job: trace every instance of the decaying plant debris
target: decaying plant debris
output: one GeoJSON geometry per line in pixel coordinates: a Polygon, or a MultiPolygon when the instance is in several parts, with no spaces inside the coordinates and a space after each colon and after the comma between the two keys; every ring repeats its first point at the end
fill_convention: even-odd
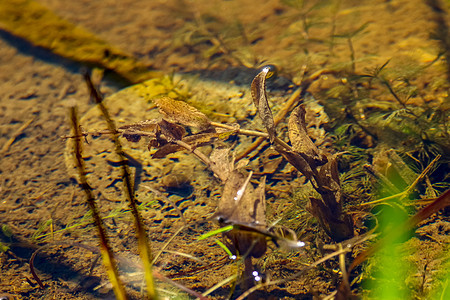
{"type": "MultiPolygon", "coordinates": [[[[272,172],[255,175],[255,171],[245,156],[237,160],[234,140],[237,136],[257,137],[266,141],[270,146],[268,150],[278,154],[294,168],[287,180],[293,180],[300,177],[305,179],[304,188],[312,188],[316,194],[309,194],[305,207],[315,218],[323,230],[337,245],[324,245],[321,251],[334,250],[310,266],[316,266],[334,257],[339,257],[339,267],[342,273],[341,288],[335,292],[346,297],[351,295],[351,283],[346,268],[346,261],[350,256],[354,247],[358,247],[367,240],[375,237],[373,230],[356,234],[356,221],[343,209],[343,190],[338,169],[338,162],[346,153],[332,153],[329,148],[316,145],[311,138],[307,126],[305,104],[287,101],[285,106],[294,108],[288,112],[287,128],[281,129],[276,126],[280,121],[273,117],[265,85],[268,69],[264,69],[254,77],[251,87],[253,100],[259,117],[267,132],[251,129],[241,129],[238,123],[220,123],[212,121],[207,115],[185,102],[168,96],[160,96],[150,100],[153,105],[158,108],[159,115],[155,118],[104,130],[86,129],[67,138],[77,138],[104,135],[119,134],[132,144],[138,143],[152,152],[152,157],[155,161],[180,152],[192,153],[210,170],[210,181],[222,186],[220,199],[213,218],[223,230],[224,246],[231,254],[242,258],[243,270],[239,277],[243,293],[240,299],[259,288],[283,283],[296,278],[313,267],[307,267],[286,278],[262,283],[254,282],[255,275],[255,259],[263,257],[278,247],[296,252],[306,244],[297,239],[296,233],[282,226],[273,226],[267,221],[266,210],[266,177],[273,174],[281,163],[279,159],[272,172]]],[[[392,163],[398,170],[402,161],[398,155],[387,152],[392,163]]],[[[404,174],[407,185],[413,186],[414,172],[405,170],[404,174]]],[[[252,154],[251,158],[256,159],[264,155],[263,151],[252,154]]],[[[372,173],[381,178],[383,170],[376,170],[372,173]]],[[[448,200],[438,198],[439,208],[448,200]]],[[[357,264],[368,257],[363,255],[358,257],[357,264]]],[[[367,250],[369,254],[379,249],[377,244],[373,250],[367,250]]],[[[386,178],[384,182],[388,185],[392,179],[386,178]]],[[[427,212],[437,212],[432,206],[427,212]]],[[[181,210],[177,210],[178,214],[183,217],[181,210]]],[[[425,175],[431,167],[424,170],[425,175]]],[[[424,174],[416,178],[425,178],[424,174]]],[[[211,218],[204,216],[205,221],[211,218]]],[[[130,163],[133,158],[128,156],[130,163]]],[[[406,190],[404,196],[410,193],[406,190]]],[[[286,111],[285,107],[280,111],[286,111]]],[[[169,204],[176,207],[174,203],[169,204]]]]}
{"type": "MultiPolygon", "coordinates": [[[[132,248],[133,236],[123,195],[121,169],[127,161],[129,176],[128,194],[136,193],[138,208],[146,217],[145,222],[156,244],[153,273],[159,288],[166,287],[161,281],[202,300],[214,291],[214,297],[224,297],[237,286],[234,295],[241,300],[260,288],[259,299],[273,294],[294,298],[319,294],[347,298],[354,294],[365,296],[367,282],[377,281],[383,290],[386,282],[376,277],[383,246],[390,243],[400,247],[406,257],[418,266],[407,278],[416,298],[424,298],[441,283],[445,258],[428,256],[445,254],[445,239],[440,239],[447,233],[448,193],[441,193],[449,187],[447,173],[449,147],[447,81],[435,75],[444,64],[442,53],[428,43],[405,41],[393,32],[392,41],[378,37],[370,21],[343,27],[339,19],[345,14],[359,13],[360,7],[342,10],[336,3],[347,5],[346,1],[332,1],[332,7],[315,6],[315,1],[281,1],[296,10],[295,16],[290,16],[285,6],[278,5],[258,15],[266,22],[254,31],[245,18],[230,25],[218,14],[204,15],[202,11],[186,10],[184,1],[174,1],[180,14],[184,14],[182,27],[170,52],[171,57],[183,54],[183,63],[177,65],[177,59],[164,60],[168,52],[156,53],[147,47],[133,53],[142,57],[150,53],[158,66],[166,64],[183,70],[221,65],[227,68],[238,65],[255,68],[274,51],[268,40],[281,32],[266,31],[263,26],[272,26],[278,17],[286,19],[284,36],[278,41],[293,47],[280,47],[283,72],[295,85],[283,87],[285,100],[279,101],[264,88],[270,71],[263,69],[236,99],[249,105],[249,109],[227,103],[214,106],[190,98],[190,93],[179,93],[168,84],[139,109],[131,102],[121,107],[105,102],[119,123],[118,128],[105,130],[84,116],[76,138],[87,142],[85,156],[88,181],[95,182],[94,193],[108,228],[120,245],[117,254],[120,263],[132,248]],[[390,59],[392,51],[373,53],[367,35],[380,42],[419,51],[390,59]],[[382,212],[391,211],[405,218],[423,205],[428,205],[407,222],[383,224],[382,212]],[[214,243],[217,233],[209,233],[206,244],[195,239],[195,234],[214,229],[218,224],[223,238],[221,249],[214,243]],[[110,136],[116,134],[122,135],[125,152],[121,160],[114,156],[115,143],[110,143],[110,136]],[[321,118],[312,111],[313,105],[326,112],[330,117],[321,118]],[[418,224],[420,228],[411,240],[405,234],[418,224]],[[143,111],[131,121],[117,110],[132,116],[137,109],[143,111]],[[432,79],[417,80],[415,74],[433,74],[432,79]],[[251,93],[256,107],[251,107],[244,95],[251,93]],[[433,251],[425,251],[417,243],[434,245],[433,251]],[[233,264],[222,249],[239,257],[233,264]],[[289,89],[296,90],[288,100],[286,95],[289,89]],[[433,220],[419,223],[433,213],[433,220]],[[373,247],[366,241],[379,239],[373,247]],[[207,280],[206,276],[213,273],[215,278],[207,280]],[[102,176],[106,168],[109,176],[102,176]]],[[[17,18],[2,26],[9,32],[49,49],[55,44],[54,52],[77,61],[92,63],[111,69],[134,83],[154,74],[125,54],[91,36],[84,43],[92,42],[93,52],[83,57],[77,55],[87,53],[85,47],[61,49],[62,45],[80,42],[75,35],[63,43],[41,44],[42,31],[29,30],[30,36],[20,34],[24,19],[17,18]]],[[[58,223],[58,217],[40,222],[32,239],[46,244],[45,253],[54,244],[51,239],[67,233],[73,238],[87,230],[92,217],[82,211],[77,220],[58,223]]],[[[400,11],[409,4],[405,1],[378,1],[373,11],[374,19],[386,14],[390,28],[397,28],[400,11]]],[[[3,270],[7,270],[16,260],[14,248],[15,229],[9,215],[2,231],[2,250],[8,258],[3,270]]],[[[33,118],[17,130],[4,152],[7,157],[40,120],[33,118]]],[[[137,292],[143,285],[128,272],[124,278],[128,292],[137,292]]],[[[28,278],[29,286],[18,288],[21,294],[43,295],[33,279],[28,278]]],[[[41,276],[46,291],[65,285],[41,276]]],[[[146,82],[138,88],[143,96],[156,86],[146,82]]],[[[43,18],[59,21],[48,14],[29,14],[29,20],[43,18]]],[[[104,290],[110,290],[110,282],[91,285],[104,290]]],[[[163,21],[157,26],[166,32],[171,24],[163,21]]],[[[85,284],[66,293],[89,289],[85,284]]],[[[45,188],[38,198],[46,197],[51,186],[45,188]]],[[[434,9],[437,15],[445,16],[444,10],[434,9]]],[[[86,274],[88,268],[72,265],[86,274]]],[[[61,22],[61,28],[72,28],[68,23],[61,22]]],[[[23,97],[36,97],[31,90],[23,97]]],[[[142,270],[141,264],[131,264],[135,269],[142,270]]],[[[74,258],[64,248],[64,257],[74,258]]],[[[34,3],[34,1],[12,1],[12,3],[34,3]]],[[[155,40],[160,50],[165,44],[155,40]]],[[[60,100],[69,89],[64,87],[60,100]]],[[[65,280],[46,268],[56,278],[65,280]]],[[[28,210],[28,204],[17,204],[28,210]]],[[[3,21],[11,16],[2,14],[3,21]]],[[[69,31],[61,30],[62,37],[69,31]]]]}
{"type": "MultiPolygon", "coordinates": [[[[156,98],[152,100],[161,113],[159,118],[121,126],[115,129],[82,132],[81,136],[118,133],[132,143],[140,142],[143,137],[147,140],[149,150],[157,149],[152,155],[153,159],[160,159],[170,154],[182,151],[190,152],[203,162],[213,174],[211,180],[217,180],[223,187],[214,218],[223,229],[225,245],[230,253],[243,258],[244,268],[241,279],[246,290],[251,291],[262,284],[254,285],[254,266],[252,258],[258,258],[264,255],[271,245],[297,250],[306,245],[297,239],[296,234],[287,228],[276,230],[267,223],[265,191],[266,177],[262,175],[254,187],[253,170],[249,169],[247,159],[235,160],[236,154],[232,144],[226,141],[231,137],[238,135],[258,136],[269,140],[271,147],[297,170],[311,185],[320,197],[311,196],[308,204],[305,208],[315,217],[325,232],[336,242],[342,242],[347,248],[343,251],[342,245],[328,257],[340,256],[342,261],[340,266],[343,273],[342,288],[337,292],[346,297],[351,294],[345,264],[345,253],[350,252],[351,248],[374,236],[369,234],[354,237],[354,221],[342,208],[342,189],[338,169],[339,154],[331,154],[328,149],[319,149],[308,135],[305,106],[300,103],[290,112],[287,129],[290,144],[286,143],[279,136],[269,104],[265,82],[270,68],[264,68],[255,77],[251,86],[253,101],[267,133],[254,130],[241,130],[238,124],[225,124],[213,122],[204,114],[185,102],[166,96],[156,98]],[[204,146],[212,147],[212,151],[204,152],[204,146]]],[[[321,260],[316,263],[321,263],[327,260],[321,260]]]]}
{"type": "MultiPolygon", "coordinates": [[[[350,219],[342,212],[340,187],[337,169],[336,155],[328,158],[325,154],[321,153],[308,136],[305,121],[305,109],[301,104],[292,111],[289,121],[289,128],[288,132],[292,145],[290,146],[276,136],[274,120],[268,103],[265,82],[269,68],[265,68],[255,76],[251,87],[253,100],[259,115],[268,132],[268,137],[276,150],[311,182],[316,191],[322,196],[322,200],[311,198],[309,209],[318,219],[329,235],[338,242],[353,236],[352,224],[350,219]]],[[[153,158],[160,158],[171,153],[182,150],[190,151],[206,164],[225,185],[225,189],[223,199],[234,199],[230,195],[242,189],[241,193],[245,192],[249,184],[250,177],[245,177],[242,173],[235,171],[231,161],[226,168],[223,162],[217,168],[218,161],[212,160],[200,151],[198,147],[210,144],[236,134],[242,134],[265,135],[257,132],[239,131],[239,127],[227,126],[211,122],[206,115],[184,102],[167,97],[162,97],[153,100],[163,117],[159,120],[148,120],[133,124],[121,126],[118,130],[127,139],[132,142],[139,141],[142,136],[150,137],[149,150],[153,147],[159,150],[153,154],[153,158]],[[201,132],[188,135],[183,125],[196,128],[201,132]]],[[[247,218],[236,218],[238,222],[265,224],[261,219],[262,212],[254,213],[260,215],[252,220],[247,218]]],[[[263,202],[260,197],[252,197],[250,204],[243,200],[243,207],[251,207],[259,203],[263,202]]],[[[236,207],[226,200],[222,200],[227,204],[219,203],[219,212],[224,213],[224,207],[236,207]]],[[[228,161],[227,157],[220,157],[220,160],[228,161]]],[[[239,196],[239,201],[248,197],[239,196]]],[[[258,190],[257,194],[264,193],[258,190]]],[[[240,211],[239,206],[235,211],[240,211]]]]}

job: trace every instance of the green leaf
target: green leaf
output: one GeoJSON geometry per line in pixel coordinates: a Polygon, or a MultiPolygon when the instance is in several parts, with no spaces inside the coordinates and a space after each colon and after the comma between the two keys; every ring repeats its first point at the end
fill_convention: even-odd
{"type": "Polygon", "coordinates": [[[216,230],[209,232],[206,233],[202,235],[197,239],[199,240],[203,240],[212,236],[222,233],[230,231],[235,227],[232,225],[227,225],[229,226],[222,227],[216,230]]]}

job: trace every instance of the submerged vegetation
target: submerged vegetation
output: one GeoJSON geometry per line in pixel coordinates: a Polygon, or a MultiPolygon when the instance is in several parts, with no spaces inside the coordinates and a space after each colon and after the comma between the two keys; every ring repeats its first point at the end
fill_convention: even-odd
{"type": "MultiPolygon", "coordinates": [[[[318,148],[311,139],[311,124],[307,124],[305,104],[300,104],[296,101],[287,101],[281,112],[291,111],[287,126],[282,129],[289,136],[290,144],[284,142],[277,127],[271,110],[266,90],[266,81],[271,68],[265,67],[256,75],[251,85],[252,97],[259,117],[267,133],[252,129],[243,129],[237,124],[218,123],[210,120],[205,114],[183,101],[164,96],[150,99],[159,110],[161,117],[100,131],[83,131],[71,136],[77,138],[118,133],[133,144],[147,138],[149,149],[156,148],[152,159],[159,159],[180,151],[188,151],[206,165],[215,177],[224,187],[213,219],[223,228],[202,236],[202,239],[214,237],[218,234],[223,234],[225,242],[216,241],[230,257],[242,258],[243,273],[229,278],[242,283],[240,299],[248,296],[258,288],[289,282],[302,275],[313,267],[339,257],[337,264],[341,271],[340,286],[334,293],[338,297],[349,297],[363,275],[377,278],[371,286],[374,294],[385,297],[395,297],[400,295],[395,286],[411,272],[406,270],[397,277],[391,277],[383,267],[390,262],[399,250],[398,240],[409,241],[410,230],[427,217],[448,205],[449,199],[448,191],[438,198],[439,189],[447,189],[446,174],[437,175],[442,182],[432,183],[430,176],[439,169],[443,151],[426,153],[416,150],[404,155],[398,150],[389,150],[372,157],[372,164],[368,164],[368,150],[363,151],[361,141],[370,136],[371,145],[363,145],[374,149],[381,139],[365,119],[366,123],[356,122],[345,127],[338,126],[329,138],[336,141],[335,147],[318,148]],[[309,183],[300,187],[304,194],[299,196],[298,203],[294,206],[295,212],[282,211],[281,225],[268,225],[266,213],[266,176],[260,176],[257,188],[253,186],[253,171],[248,169],[249,162],[244,156],[237,161],[232,136],[255,136],[267,140],[275,151],[294,167],[309,183]],[[256,271],[253,258],[265,257],[264,269],[295,257],[289,251],[296,252],[307,245],[310,256],[319,249],[334,251],[294,274],[260,283],[260,273],[256,271]],[[304,234],[311,224],[305,211],[310,213],[329,237],[338,244],[324,245],[315,250],[318,239],[304,234]],[[408,219],[408,207],[416,205],[410,195],[417,195],[418,185],[424,181],[424,196],[428,199],[418,203],[431,203],[412,217],[408,219]],[[350,272],[370,256],[369,264],[356,276],[350,272]],[[361,245],[380,236],[380,241],[361,253],[361,245]],[[289,250],[285,255],[278,251],[265,255],[269,245],[289,250]],[[392,291],[379,290],[377,282],[390,281],[392,291]],[[356,130],[362,131],[355,146],[352,141],[356,130]],[[374,271],[369,266],[377,261],[380,266],[374,271]],[[355,257],[348,270],[346,261],[351,257],[355,257]],[[297,238],[299,234],[307,239],[308,244],[297,238]],[[423,158],[427,168],[417,165],[423,158]],[[392,234],[392,225],[397,228],[396,234],[392,234]],[[426,161],[431,155],[436,155],[432,161],[426,161]],[[339,174],[339,161],[343,172],[339,174]],[[200,149],[209,149],[206,153],[200,149]],[[382,254],[374,256],[377,251],[382,254]],[[416,163],[411,164],[408,158],[416,163]]],[[[400,270],[403,265],[398,255],[394,260],[400,270]]],[[[302,93],[294,93],[294,99],[301,97],[302,93]]],[[[270,147],[258,153],[262,156],[270,147]]],[[[182,287],[194,296],[194,291],[182,287]]],[[[401,138],[404,133],[400,130],[398,134],[401,138]]],[[[318,134],[316,143],[321,144],[318,134]]],[[[313,122],[317,115],[308,120],[313,122]]],[[[259,145],[249,147],[254,150],[259,145]]],[[[309,107],[310,116],[313,109],[309,107]]]]}
{"type": "MultiPolygon", "coordinates": [[[[340,299],[359,297],[371,299],[445,299],[449,290],[448,208],[450,204],[450,139],[448,79],[441,73],[447,63],[443,58],[449,49],[436,50],[429,45],[414,53],[403,52],[396,56],[373,58],[374,53],[359,52],[360,40],[371,34],[372,21],[357,23],[339,21],[341,14],[349,14],[353,8],[341,8],[341,1],[312,1],[284,0],[276,14],[286,13],[286,30],[280,38],[288,50],[272,60],[281,66],[278,79],[273,66],[261,67],[270,57],[271,46],[261,47],[267,24],[259,28],[247,27],[239,20],[232,22],[213,14],[191,13],[185,1],[177,1],[177,14],[187,20],[179,27],[169,52],[188,52],[209,67],[236,67],[252,71],[252,81],[237,98],[244,102],[251,98],[253,105],[199,97],[192,89],[199,78],[189,81],[173,76],[164,76],[149,80],[122,91],[114,101],[125,101],[120,107],[104,98],[88,75],[86,79],[91,95],[108,122],[99,129],[86,117],[80,123],[74,107],[71,116],[73,131],[65,137],[72,153],[66,155],[69,168],[78,167],[77,179],[86,195],[90,213],[54,232],[52,219],[43,221],[33,236],[34,242],[41,242],[30,262],[33,278],[41,288],[47,287],[34,266],[37,255],[52,246],[77,247],[100,255],[117,299],[140,298],[158,299],[162,295],[172,298],[276,298],[322,297],[340,299]],[[67,232],[88,236],[84,227],[93,219],[101,250],[84,243],[53,240],[67,232]],[[149,116],[137,122],[113,121],[117,114],[127,109],[149,116]],[[134,223],[140,262],[127,256],[134,243],[128,234],[132,226],[120,226],[116,223],[134,223]],[[120,252],[109,241],[112,230],[126,250],[120,252]],[[110,177],[103,176],[97,161],[106,161],[110,177]],[[90,185],[98,173],[98,194],[90,185]],[[186,157],[196,157],[203,167],[191,167],[196,163],[186,157]],[[215,278],[206,281],[205,273],[214,274],[215,278]],[[136,103],[138,98],[146,104],[143,109],[136,103]],[[113,141],[95,150],[104,140],[113,141]],[[171,253],[171,259],[162,258],[162,253],[171,253]],[[91,147],[90,152],[82,152],[82,146],[91,147]]],[[[112,67],[100,57],[94,64],[113,70],[133,83],[159,74],[145,72],[139,62],[123,54],[124,61],[112,67]]],[[[8,226],[3,225],[0,252],[10,253],[15,239],[8,226]]],[[[104,282],[92,284],[94,291],[108,290],[110,286],[104,282]]],[[[57,47],[55,53],[80,61],[76,56],[57,47]]]]}

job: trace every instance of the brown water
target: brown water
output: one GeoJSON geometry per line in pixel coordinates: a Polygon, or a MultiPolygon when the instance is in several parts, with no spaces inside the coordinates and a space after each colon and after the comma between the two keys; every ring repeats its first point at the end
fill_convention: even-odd
{"type": "MultiPolygon", "coordinates": [[[[280,78],[269,84],[269,96],[274,113],[278,112],[295,89],[305,78],[313,78],[306,101],[310,115],[309,132],[320,148],[333,153],[344,150],[338,143],[325,137],[325,132],[338,123],[346,123],[345,100],[336,109],[335,100],[347,95],[365,100],[347,105],[362,123],[374,111],[399,106],[396,94],[413,107],[441,107],[445,115],[448,85],[446,60],[437,57],[442,52],[442,42],[432,37],[441,37],[447,17],[446,11],[440,13],[432,4],[439,1],[400,0],[396,1],[315,1],[243,0],[237,1],[201,0],[65,1],[41,0],[49,9],[167,74],[187,74],[178,86],[188,96],[190,103],[216,122],[239,123],[243,128],[264,131],[252,105],[249,85],[259,66],[270,63],[278,66],[280,78]],[[350,74],[368,75],[389,61],[384,75],[396,95],[379,83],[354,85],[350,74]],[[330,71],[316,78],[310,75],[323,70],[330,71]],[[407,84],[398,78],[408,76],[407,84]]],[[[0,242],[10,250],[0,253],[0,295],[12,299],[106,299],[114,297],[100,262],[89,272],[97,253],[75,246],[58,246],[58,242],[81,243],[95,248],[98,244],[95,228],[91,225],[84,194],[77,183],[72,161],[70,142],[60,138],[71,133],[68,109],[75,99],[81,115],[81,125],[87,130],[98,130],[106,128],[90,100],[79,64],[53,55],[50,51],[36,47],[5,31],[0,31],[0,133],[0,217],[3,228],[0,242]],[[33,251],[45,245],[34,263],[46,287],[42,290],[30,274],[28,262],[33,251]]],[[[199,241],[198,236],[218,227],[208,219],[214,214],[221,198],[223,186],[207,167],[192,154],[180,152],[163,159],[151,159],[145,140],[133,144],[124,139],[124,149],[141,164],[131,164],[132,175],[140,178],[136,182],[137,195],[155,254],[187,222],[154,265],[158,272],[180,284],[202,293],[234,274],[239,274],[235,262],[210,238],[199,241]]],[[[303,208],[312,188],[276,153],[266,147],[250,154],[248,168],[254,172],[254,186],[266,174],[267,224],[278,221],[294,230],[309,245],[305,250],[290,252],[280,250],[271,244],[267,254],[252,263],[272,280],[288,277],[323,257],[321,245],[333,242],[303,208]]],[[[131,299],[141,299],[142,280],[132,220],[123,201],[122,185],[112,144],[107,137],[89,138],[85,148],[90,179],[116,255],[128,262],[121,268],[131,299]]],[[[411,251],[409,260],[416,268],[408,276],[408,296],[416,298],[425,298],[440,285],[442,277],[433,277],[431,269],[442,275],[449,230],[448,211],[434,217],[418,229],[416,236],[404,246],[411,251]]],[[[338,262],[333,260],[281,284],[272,285],[254,294],[261,299],[308,299],[333,294],[341,279],[338,262]]],[[[108,98],[106,104],[120,126],[159,116],[157,110],[144,99],[126,91],[108,98]]],[[[351,143],[367,150],[371,157],[400,144],[399,136],[373,124],[351,143]]],[[[368,208],[358,206],[364,201],[374,200],[363,190],[354,190],[346,189],[344,208],[351,212],[356,235],[365,233],[368,208]]],[[[108,73],[100,88],[109,97],[125,86],[108,73]]],[[[171,285],[160,283],[160,294],[167,298],[187,297],[171,285]]],[[[218,299],[227,298],[232,288],[228,281],[211,294],[218,299]]],[[[233,150],[238,156],[254,139],[242,136],[233,150]]],[[[447,180],[445,166],[427,180],[431,183],[447,180]]],[[[430,198],[434,196],[423,181],[417,197],[430,198]]],[[[356,280],[351,289],[360,297],[368,294],[356,280]]],[[[402,150],[414,154],[413,147],[405,141],[402,150]]],[[[232,298],[236,298],[246,289],[241,283],[232,298]]],[[[448,162],[448,148],[442,147],[439,152],[448,162]]],[[[422,168],[411,173],[417,175],[432,159],[421,161],[422,168]]],[[[279,127],[287,142],[285,121],[279,127]]],[[[209,155],[211,148],[199,148],[209,155]]]]}

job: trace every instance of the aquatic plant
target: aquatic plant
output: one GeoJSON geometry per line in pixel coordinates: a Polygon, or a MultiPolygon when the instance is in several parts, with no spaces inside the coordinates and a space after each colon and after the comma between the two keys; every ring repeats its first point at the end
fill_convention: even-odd
{"type": "Polygon", "coordinates": [[[341,241],[353,237],[353,225],[351,219],[342,211],[341,202],[341,195],[336,156],[327,156],[319,151],[310,138],[306,130],[305,117],[306,112],[304,106],[300,105],[295,108],[291,113],[288,123],[289,127],[288,131],[292,146],[287,145],[276,137],[274,121],[268,102],[266,92],[265,82],[269,69],[265,67],[255,78],[252,83],[252,96],[259,115],[268,132],[270,141],[273,143],[277,140],[276,150],[311,182],[314,188],[321,196],[322,200],[310,198],[310,203],[308,209],[319,221],[327,233],[336,241],[341,241]]]}
{"type": "MultiPolygon", "coordinates": [[[[269,244],[290,249],[298,249],[306,244],[298,240],[295,233],[278,226],[274,227],[268,225],[266,218],[265,177],[261,176],[255,189],[252,182],[253,171],[246,171],[247,159],[241,152],[236,160],[234,150],[229,146],[224,146],[224,142],[234,135],[254,136],[259,138],[245,153],[250,153],[262,143],[267,143],[306,178],[319,197],[309,195],[307,208],[330,237],[341,244],[326,247],[335,252],[323,259],[317,260],[315,266],[335,256],[339,256],[343,288],[336,292],[349,294],[351,288],[350,278],[353,267],[346,269],[346,253],[374,236],[372,230],[354,237],[354,221],[344,210],[342,206],[343,199],[350,199],[348,195],[359,189],[370,191],[371,187],[370,174],[374,175],[377,181],[387,188],[389,196],[364,204],[368,206],[397,199],[404,199],[413,191],[419,181],[423,180],[439,159],[439,155],[419,176],[392,150],[388,159],[398,172],[398,176],[406,183],[407,190],[390,189],[391,182],[396,176],[384,178],[381,171],[368,169],[359,163],[367,158],[367,154],[349,143],[350,125],[338,127],[334,136],[337,148],[341,147],[345,152],[339,155],[331,155],[317,147],[311,139],[306,128],[305,105],[296,103],[302,94],[301,89],[297,90],[275,117],[272,114],[266,89],[266,80],[271,69],[263,68],[254,78],[251,87],[253,101],[267,133],[256,130],[241,129],[238,124],[225,124],[212,121],[204,114],[185,102],[165,96],[157,97],[149,100],[160,110],[161,118],[148,120],[121,126],[115,129],[80,132],[74,136],[105,135],[116,133],[133,143],[140,141],[144,136],[147,140],[149,149],[157,148],[152,155],[153,159],[158,159],[179,151],[187,151],[195,155],[208,167],[223,186],[222,196],[213,219],[223,228],[206,236],[210,237],[219,233],[224,236],[225,242],[219,245],[229,254],[242,257],[243,273],[238,277],[242,279],[249,293],[266,285],[266,283],[253,283],[254,266],[252,260],[265,254],[269,244]],[[282,139],[277,125],[290,112],[287,129],[290,145],[282,139]],[[348,169],[345,173],[339,174],[338,168],[339,160],[348,169]],[[208,154],[203,152],[200,148],[211,144],[214,149],[208,154]],[[341,182],[353,183],[342,188],[341,182]],[[365,183],[360,182],[364,177],[365,183]]],[[[288,277],[269,283],[275,284],[291,280],[309,270],[308,268],[288,277]]],[[[316,75],[305,80],[304,88],[316,79],[316,75]]],[[[358,122],[356,126],[365,127],[358,122]]],[[[366,258],[359,258],[359,263],[366,258]]]]}
{"type": "MultiPolygon", "coordinates": [[[[301,74],[293,79],[298,88],[276,114],[272,115],[270,100],[264,84],[270,70],[264,69],[255,77],[251,88],[255,105],[267,131],[242,129],[238,124],[219,124],[183,100],[189,99],[189,93],[179,91],[171,78],[165,77],[159,79],[164,89],[159,96],[147,100],[158,107],[162,117],[104,130],[80,129],[71,136],[81,142],[81,138],[93,135],[112,135],[118,146],[117,134],[134,144],[146,137],[153,159],[163,158],[172,153],[183,151],[191,152],[204,162],[223,188],[214,219],[221,228],[206,235],[207,239],[222,234],[225,242],[216,241],[227,254],[240,256],[243,274],[236,273],[220,282],[204,293],[204,297],[216,288],[240,279],[248,284],[239,300],[257,289],[285,283],[295,279],[323,263],[329,263],[324,269],[343,285],[334,294],[349,297],[359,278],[353,278],[356,267],[380,248],[377,243],[358,256],[365,248],[366,241],[375,238],[374,228],[364,222],[375,220],[379,228],[387,228],[379,212],[386,208],[395,208],[393,218],[402,213],[405,219],[397,224],[401,231],[408,231],[423,219],[448,205],[448,194],[438,197],[448,186],[448,174],[444,175],[449,153],[448,106],[443,100],[439,105],[429,104],[421,106],[412,103],[418,95],[423,98],[427,92],[416,85],[414,78],[438,60],[424,66],[389,61],[374,69],[357,73],[356,63],[361,67],[353,44],[354,38],[366,28],[367,23],[345,33],[337,33],[334,23],[328,40],[313,40],[311,30],[322,25],[320,18],[314,15],[317,6],[306,7],[304,1],[283,1],[289,5],[298,7],[301,43],[323,43],[329,46],[328,52],[319,54],[326,58],[340,38],[348,44],[349,61],[333,65],[311,63],[313,54],[303,53],[294,59],[302,62],[301,74]],[[316,224],[305,210],[306,206],[322,228],[338,244],[322,245],[330,240],[324,235],[313,231],[315,245],[311,246],[308,254],[309,266],[298,267],[294,273],[263,282],[253,283],[254,258],[263,257],[265,264],[274,266],[283,259],[291,262],[300,260],[298,254],[284,254],[268,250],[277,246],[294,249],[304,246],[295,235],[314,230],[316,224]],[[305,93],[311,83],[317,81],[322,75],[332,77],[335,81],[329,89],[318,92],[315,96],[333,119],[327,131],[337,153],[331,154],[310,133],[305,115],[305,93]],[[295,209],[282,211],[280,224],[288,224],[289,228],[273,225],[267,217],[265,197],[276,178],[279,167],[286,161],[290,162],[298,172],[286,172],[279,177],[288,182],[305,177],[309,181],[295,191],[295,209]],[[247,164],[247,158],[257,159],[267,154],[267,149],[277,153],[275,166],[259,173],[247,164]],[[237,136],[253,136],[257,138],[252,146],[237,154],[229,141],[237,136]],[[407,209],[429,203],[433,203],[414,217],[415,221],[406,221],[407,209]],[[267,252],[277,254],[279,260],[266,258],[267,252]],[[356,258],[348,269],[346,264],[352,254],[356,258]],[[286,128],[282,122],[290,114],[286,128]],[[379,145],[396,149],[386,151],[379,145]],[[332,261],[337,256],[338,262],[332,261]]],[[[199,45],[208,64],[220,59],[225,60],[233,65],[257,66],[261,59],[251,49],[252,38],[246,40],[246,33],[239,22],[229,25],[205,15],[197,15],[181,30],[180,43],[191,47],[199,45]]],[[[35,234],[38,239],[53,234],[52,218],[41,223],[35,234]]],[[[163,275],[147,267],[147,277],[152,275],[164,281],[163,275]]],[[[167,200],[187,226],[182,212],[171,200],[167,200]]],[[[445,88],[446,82],[436,80],[429,84],[439,89],[445,88]]],[[[132,162],[132,157],[123,158],[115,167],[132,162]]],[[[126,194],[132,195],[131,180],[127,179],[126,194]]],[[[158,198],[168,198],[155,188],[147,187],[151,192],[162,194],[158,198]]],[[[299,72],[298,64],[294,64],[288,75],[299,72]]],[[[154,262],[173,239],[170,239],[155,257],[154,262]]],[[[389,235],[389,230],[377,231],[382,238],[389,235]]],[[[366,264],[367,269],[376,264],[375,258],[366,264]]],[[[1,249],[8,252],[8,243],[4,244],[1,249]]],[[[128,212],[132,211],[135,216],[138,209],[132,207],[128,212]]],[[[148,266],[151,258],[143,254],[148,266]]],[[[291,199],[276,199],[289,204],[291,199]]],[[[166,192],[171,183],[163,183],[166,192]]],[[[180,283],[176,290],[186,290],[180,283]]],[[[201,297],[188,290],[193,296],[201,297]]]]}

